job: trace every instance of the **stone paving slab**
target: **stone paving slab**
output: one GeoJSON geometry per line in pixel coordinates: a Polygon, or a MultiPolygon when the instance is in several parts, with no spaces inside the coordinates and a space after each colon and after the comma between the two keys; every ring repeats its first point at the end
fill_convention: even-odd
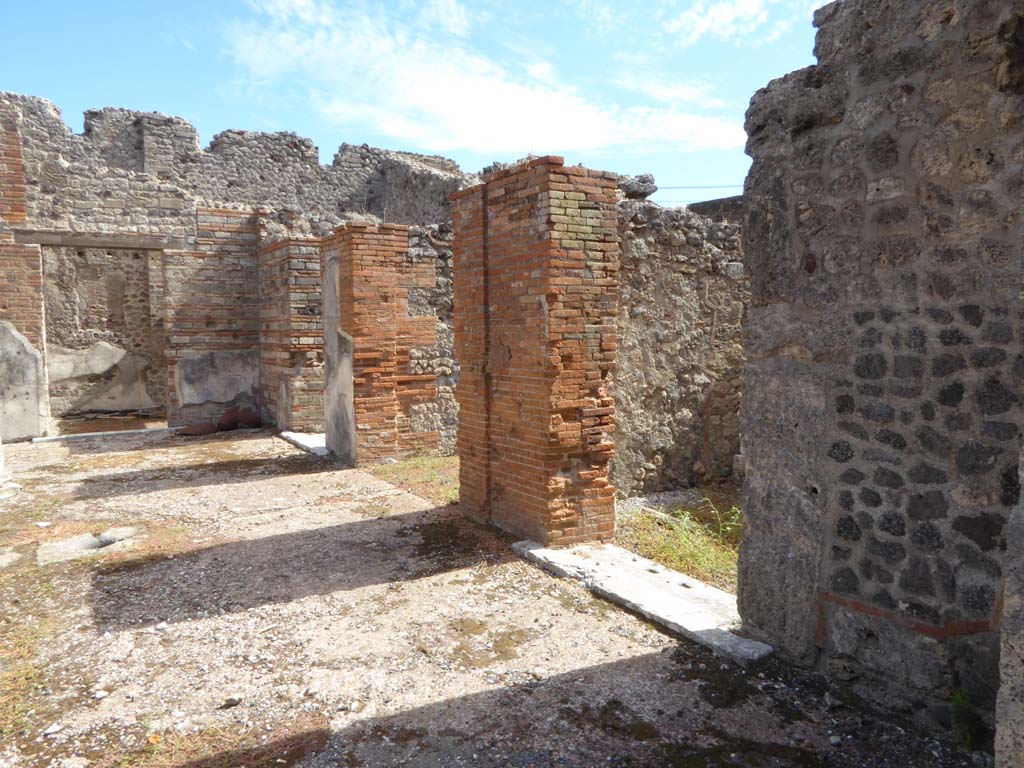
{"type": "Polygon", "coordinates": [[[675,633],[682,635],[742,664],[756,663],[774,651],[770,645],[738,636],[733,630],[741,625],[735,596],[613,545],[581,545],[564,549],[548,549],[530,540],[513,543],[513,551],[556,575],[581,581],[594,593],[638,613],[675,633]]]}
{"type": "Polygon", "coordinates": [[[326,457],[332,454],[326,443],[326,435],[322,433],[300,433],[288,431],[284,431],[280,433],[279,437],[289,443],[307,452],[320,457],[326,457]]]}

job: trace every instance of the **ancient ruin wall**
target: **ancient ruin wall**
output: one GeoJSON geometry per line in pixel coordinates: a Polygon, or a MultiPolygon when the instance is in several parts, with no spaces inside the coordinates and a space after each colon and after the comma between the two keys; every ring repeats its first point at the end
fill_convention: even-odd
{"type": "Polygon", "coordinates": [[[164,275],[168,368],[168,421],[171,426],[218,419],[227,407],[239,406],[259,412],[260,310],[258,255],[260,229],[257,211],[223,208],[200,208],[197,213],[197,234],[194,251],[164,251],[164,275]]]}
{"type": "Polygon", "coordinates": [[[312,222],[317,234],[328,234],[353,210],[382,215],[386,207],[388,220],[424,224],[450,219],[447,196],[472,180],[447,159],[343,144],[331,165],[320,166],[317,149],[310,140],[291,133],[262,133],[231,130],[215,135],[207,150],[201,150],[196,129],[182,118],[111,108],[86,112],[84,134],[73,134],[52,102],[35,97],[0,92],[0,111],[23,138],[27,203],[24,224],[31,228],[72,231],[165,234],[182,237],[190,234],[187,212],[198,201],[207,205],[224,200],[256,207],[298,210],[312,222]]]}
{"type": "Polygon", "coordinates": [[[742,432],[748,463],[739,602],[746,629],[795,659],[813,663],[916,715],[937,714],[957,689],[983,710],[990,710],[996,685],[1006,515],[1019,499],[1018,461],[1022,423],[1021,176],[1024,159],[1024,64],[1020,43],[1024,6],[1019,0],[881,2],[846,0],[816,12],[818,65],[777,80],[755,95],[747,116],[748,150],[754,160],[746,185],[747,224],[744,232],[753,291],[747,333],[742,432]]]}
{"type": "Polygon", "coordinates": [[[259,249],[260,306],[261,329],[260,336],[260,386],[263,421],[284,430],[317,433],[324,431],[323,387],[323,366],[324,358],[321,287],[320,245],[318,240],[289,238],[265,243],[259,249]]]}
{"type": "Polygon", "coordinates": [[[431,312],[418,314],[412,302],[413,293],[431,290],[436,286],[435,257],[409,251],[409,232],[406,226],[350,223],[322,242],[324,275],[325,321],[337,325],[325,327],[328,360],[325,398],[328,446],[345,461],[364,463],[416,453],[438,452],[440,436],[431,419],[420,418],[419,410],[437,402],[438,372],[416,370],[416,360],[430,359],[427,351],[437,347],[437,317],[431,312]]]}
{"type": "Polygon", "coordinates": [[[616,454],[611,465],[611,480],[620,492],[637,493],[684,487],[730,474],[739,448],[740,379],[743,359],[742,324],[750,286],[744,271],[737,224],[716,222],[682,208],[666,209],[652,203],[626,200],[618,204],[619,231],[622,239],[620,290],[618,366],[611,382],[616,404],[616,454]]]}
{"type": "Polygon", "coordinates": [[[166,369],[162,323],[162,298],[155,304],[150,289],[152,278],[161,276],[161,252],[43,246],[43,274],[51,415],[56,416],[92,410],[163,409],[166,401],[166,369]]]}
{"type": "Polygon", "coordinates": [[[461,368],[457,392],[459,407],[460,504],[464,513],[547,545],[610,539],[614,532],[613,489],[607,477],[614,409],[607,382],[615,363],[619,249],[615,205],[615,176],[563,164],[561,158],[546,157],[525,162],[485,177],[485,183],[455,195],[455,345],[461,368]]]}

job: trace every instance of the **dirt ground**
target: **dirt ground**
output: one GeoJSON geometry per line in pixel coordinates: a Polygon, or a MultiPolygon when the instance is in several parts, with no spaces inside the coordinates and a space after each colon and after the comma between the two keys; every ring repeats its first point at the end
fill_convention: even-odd
{"type": "Polygon", "coordinates": [[[847,767],[937,768],[983,764],[979,759],[866,709],[821,681],[774,663],[750,672],[732,665],[514,557],[507,536],[460,519],[454,506],[439,507],[372,475],[307,455],[263,431],[196,438],[144,435],[6,447],[8,463],[23,491],[0,505],[0,552],[22,557],[0,571],[0,766],[165,766],[520,766],[847,767]],[[129,542],[65,563],[36,566],[37,545],[116,526],[143,528],[129,542]]]}

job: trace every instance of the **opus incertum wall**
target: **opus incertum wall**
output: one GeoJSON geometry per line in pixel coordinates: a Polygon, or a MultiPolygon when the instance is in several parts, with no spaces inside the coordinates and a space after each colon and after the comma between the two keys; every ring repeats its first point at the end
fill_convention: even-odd
{"type": "Polygon", "coordinates": [[[1003,0],[971,2],[845,0],[816,12],[818,64],[775,81],[755,95],[747,116],[748,150],[754,161],[746,184],[746,250],[753,294],[747,327],[742,433],[748,464],[739,603],[746,629],[796,659],[859,685],[863,692],[917,716],[948,723],[945,703],[959,690],[985,715],[991,716],[998,677],[1007,516],[1020,497],[1018,466],[1024,399],[1021,282],[1021,165],[1024,158],[1024,74],[1020,44],[1022,3],[1003,0]]]}

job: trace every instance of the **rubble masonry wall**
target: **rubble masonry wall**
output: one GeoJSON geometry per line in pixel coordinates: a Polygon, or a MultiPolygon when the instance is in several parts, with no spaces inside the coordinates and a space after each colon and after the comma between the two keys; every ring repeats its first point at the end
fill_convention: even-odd
{"type": "Polygon", "coordinates": [[[746,250],[753,295],[747,324],[742,431],[747,464],[744,537],[740,555],[739,605],[746,629],[795,659],[855,683],[863,693],[918,716],[948,724],[946,703],[956,690],[990,715],[997,683],[1007,513],[1018,503],[1022,413],[1021,182],[1024,157],[1024,63],[1021,56],[1021,1],[848,0],[816,12],[818,64],[775,81],[755,95],[747,115],[748,151],[754,162],[746,182],[746,250]]]}

